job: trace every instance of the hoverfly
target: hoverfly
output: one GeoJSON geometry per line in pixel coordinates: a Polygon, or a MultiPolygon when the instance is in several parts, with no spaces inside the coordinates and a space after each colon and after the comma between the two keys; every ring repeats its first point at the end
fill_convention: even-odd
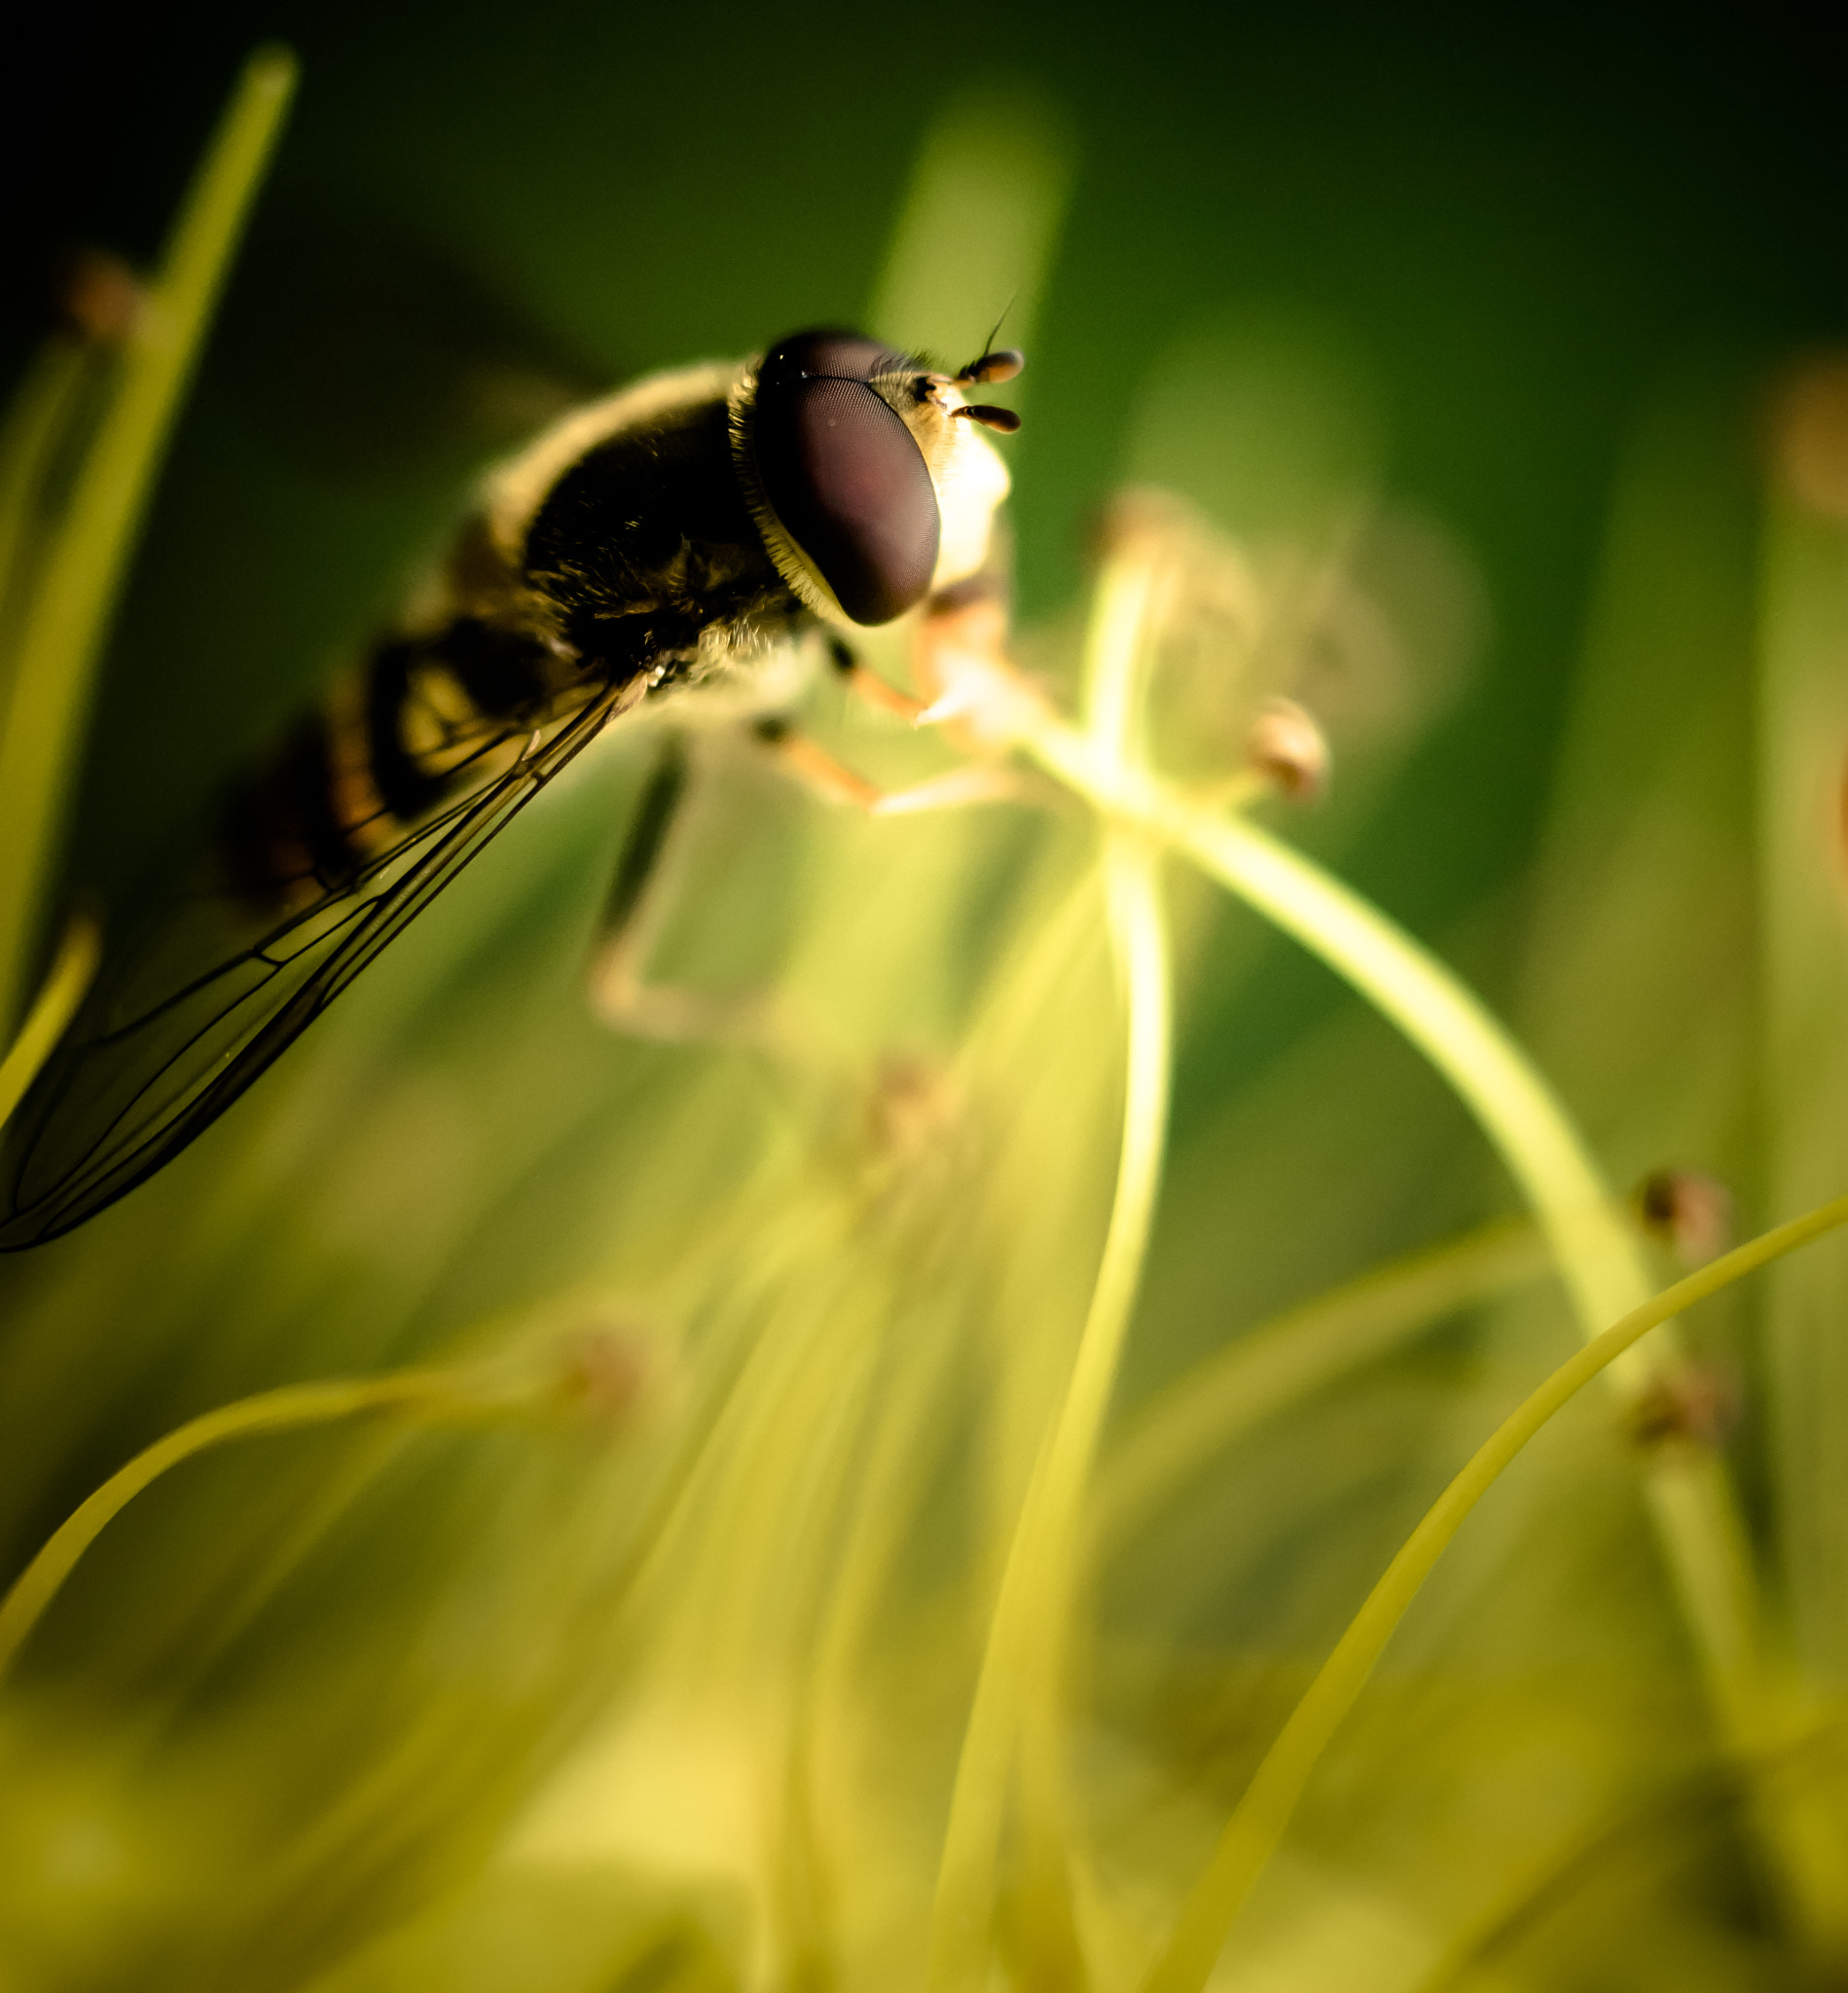
{"type": "Polygon", "coordinates": [[[666,373],[566,416],[489,479],[440,570],[403,615],[285,736],[272,755],[234,781],[190,871],[106,960],[79,1014],[0,1138],[0,1250],[34,1246],[70,1230],[147,1178],[221,1115],[479,851],[605,727],[644,703],[715,685],[769,689],[817,632],[842,670],[860,672],[841,633],[887,622],[983,570],[1007,471],[980,430],[1017,427],[1010,411],[966,401],[963,389],[1016,374],[1019,353],[991,349],[953,376],[850,331],[811,330],[786,338],[754,362],[666,373]]]}

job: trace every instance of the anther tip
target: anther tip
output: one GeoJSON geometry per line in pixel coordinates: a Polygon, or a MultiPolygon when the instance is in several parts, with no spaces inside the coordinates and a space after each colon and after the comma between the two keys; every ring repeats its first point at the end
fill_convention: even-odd
{"type": "Polygon", "coordinates": [[[1645,1230],[1670,1247],[1684,1265],[1696,1266],[1707,1263],[1728,1249],[1733,1236],[1733,1200],[1725,1184],[1702,1170],[1670,1167],[1652,1171],[1638,1187],[1635,1200],[1638,1215],[1645,1230]]]}
{"type": "Polygon", "coordinates": [[[56,304],[63,321],[84,343],[104,347],[124,346],[135,334],[147,306],[146,288],[127,261],[107,250],[91,247],[76,252],[66,263],[57,287],[56,304]]]}
{"type": "Polygon", "coordinates": [[[1312,714],[1294,702],[1279,697],[1269,702],[1254,721],[1248,739],[1247,749],[1250,763],[1286,796],[1297,801],[1314,801],[1325,790],[1331,759],[1326,739],[1312,714]]]}

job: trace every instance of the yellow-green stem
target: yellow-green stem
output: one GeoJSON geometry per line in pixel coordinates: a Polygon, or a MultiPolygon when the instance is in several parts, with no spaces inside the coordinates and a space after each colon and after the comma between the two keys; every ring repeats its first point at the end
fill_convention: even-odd
{"type": "Polygon", "coordinates": [[[1142,1993],[1201,1993],[1235,1919],[1278,1842],[1327,1741],[1359,1696],[1382,1650],[1431,1571],[1469,1512],[1528,1441],[1590,1380],[1617,1360],[1650,1329],[1743,1276],[1848,1221],[1848,1195],[1744,1245],[1632,1310],[1576,1353],[1510,1415],[1453,1480],[1389,1566],[1268,1752],[1224,1830],[1212,1862],[1182,1909],[1173,1934],[1143,1982],[1142,1993]]]}
{"type": "Polygon", "coordinates": [[[928,1984],[934,1993],[984,1985],[996,1857],[1025,1700],[1053,1687],[1044,1676],[1062,1651],[1056,1630],[1069,1600],[1078,1512],[1140,1280],[1158,1188],[1169,1078],[1168,960],[1152,853],[1118,847],[1108,853],[1113,922],[1129,979],[1130,1053],[1123,1141],[1115,1197],[1100,1268],[1071,1376],[1055,1424],[1037,1462],[1004,1567],[959,1765],[939,1874],[928,1984]]]}
{"type": "Polygon", "coordinates": [[[367,1412],[422,1409],[449,1411],[486,1407],[500,1401],[502,1395],[485,1391],[476,1382],[453,1371],[405,1371],[378,1378],[307,1383],[283,1387],[220,1407],[193,1419],[136,1454],[80,1504],[45,1543],[0,1601],[0,1679],[76,1565],[102,1530],[131,1500],[170,1468],[202,1452],[232,1440],[332,1422],[367,1412]]]}
{"type": "Polygon", "coordinates": [[[101,646],[157,471],[235,246],[292,92],[296,64],[288,53],[269,49],[252,57],[188,197],[136,335],[124,355],[116,389],[86,458],[22,623],[0,757],[0,1030],[9,1029],[22,1005],[43,901],[56,852],[101,646]]]}
{"type": "Polygon", "coordinates": [[[1737,1803],[1743,1778],[1753,1785],[1827,1789],[1838,1787],[1848,1725],[1838,1721],[1810,1726],[1759,1760],[1743,1765],[1731,1759],[1705,1765],[1686,1777],[1652,1793],[1634,1807],[1595,1824],[1555,1850],[1487,1915],[1458,1938],[1417,1986],[1414,1993],[1463,1993],[1481,1986],[1495,1971],[1498,1955],[1583,1878],[1588,1880],[1654,1834],[1685,1829],[1688,1819],[1706,1807],[1730,1810],[1737,1803]]]}
{"type": "Polygon", "coordinates": [[[1091,1532],[1095,1553],[1105,1556],[1166,1504],[1188,1477],[1223,1456],[1228,1445],[1255,1426],[1448,1317],[1547,1274],[1552,1265],[1544,1243],[1530,1221],[1503,1219],[1440,1247],[1409,1255],[1282,1313],[1188,1370],[1142,1408],[1102,1463],[1092,1500],[1091,1532]]]}
{"type": "MultiPolygon", "coordinates": [[[[1194,809],[1144,772],[1099,754],[1088,737],[1045,715],[1021,736],[1025,752],[1105,813],[1171,845],[1316,954],[1394,1022],[1453,1086],[1501,1155],[1549,1240],[1584,1334],[1638,1305],[1650,1289],[1647,1269],[1565,1108],[1511,1035],[1443,963],[1350,888],[1254,824],[1194,809]]],[[[1721,1721],[1731,1743],[1755,1750],[1778,1734],[1782,1722],[1765,1681],[1755,1581],[1735,1503],[1718,1462],[1663,1460],[1648,1476],[1647,1493],[1721,1721]]],[[[1658,1366],[1638,1352],[1616,1363],[1614,1374],[1626,1394],[1639,1390],[1658,1366]]]]}
{"type": "Polygon", "coordinates": [[[0,431],[0,735],[4,733],[16,668],[12,639],[31,591],[30,580],[46,521],[41,515],[53,469],[84,405],[97,356],[71,339],[53,339],[42,349],[17,391],[0,431]]]}
{"type": "Polygon", "coordinates": [[[1084,735],[1048,720],[1021,743],[1035,760],[1112,816],[1135,824],[1174,847],[1329,964],[1391,1019],[1436,1066],[1483,1126],[1549,1237],[1579,1318],[1588,1335],[1649,1291],[1639,1249],[1612,1209],[1605,1186],[1560,1103],[1511,1036],[1446,966],[1363,899],[1310,860],[1249,821],[1195,810],[1142,771],[1103,759],[1084,735]]]}
{"type": "MultiPolygon", "coordinates": [[[[1066,1635],[1077,1567],[1083,1500],[1141,1279],[1160,1181],[1171,1070],[1171,978],[1157,849],[1141,836],[1115,831],[1105,842],[1104,868],[1112,940],[1126,989],[1128,1047],[1123,1133],[1114,1199],[1095,1286],[1066,1392],[1033,1474],[1004,1566],[957,1772],[939,1872],[928,1976],[931,1993],[984,1986],[997,1857],[1010,1781],[1031,1711],[1036,1740],[1035,1801],[1050,1806],[1066,1635]]],[[[1152,571],[1122,562],[1113,568],[1094,606],[1085,655],[1092,751],[1112,763],[1132,746],[1137,725],[1137,669],[1152,571]]]]}
{"type": "Polygon", "coordinates": [[[71,919],[46,979],[16,1038],[0,1062],[0,1130],[6,1124],[75,1014],[93,978],[100,957],[100,930],[94,920],[83,913],[71,919]]]}

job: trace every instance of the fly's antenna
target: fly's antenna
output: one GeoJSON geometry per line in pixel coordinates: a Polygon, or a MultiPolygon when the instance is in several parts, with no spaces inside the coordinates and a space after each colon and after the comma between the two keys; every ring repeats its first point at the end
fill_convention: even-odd
{"type": "Polygon", "coordinates": [[[997,406],[985,404],[967,404],[950,410],[952,417],[966,417],[1000,433],[1012,434],[1019,429],[1021,417],[1015,411],[997,406]]]}
{"type": "Polygon", "coordinates": [[[1025,360],[1018,349],[996,347],[995,342],[1018,296],[1018,290],[1008,301],[983,346],[979,357],[966,365],[953,379],[955,385],[984,384],[1013,379],[1022,369],[1025,360]]]}
{"type": "MultiPolygon", "coordinates": [[[[1024,366],[1024,357],[1018,349],[996,347],[994,343],[1007,314],[1019,295],[1017,291],[1009,300],[989,337],[979,357],[964,367],[954,377],[951,384],[960,387],[1008,380],[1018,375],[1024,366]]],[[[1015,412],[991,405],[963,405],[953,410],[953,415],[969,418],[1002,433],[1011,433],[1019,428],[1020,418],[1015,412]]]]}
{"type": "Polygon", "coordinates": [[[990,334],[984,342],[982,350],[986,353],[993,350],[1002,325],[1018,300],[1019,292],[1018,288],[1011,294],[990,334]]]}

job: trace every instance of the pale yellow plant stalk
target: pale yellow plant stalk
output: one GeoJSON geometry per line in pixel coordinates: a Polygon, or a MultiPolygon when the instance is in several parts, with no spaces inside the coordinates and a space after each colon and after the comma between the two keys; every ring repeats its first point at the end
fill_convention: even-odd
{"type": "MultiPolygon", "coordinates": [[[[1143,770],[1100,759],[1089,740],[1033,705],[1018,720],[1023,750],[1101,810],[1168,843],[1323,959],[1397,1026],[1451,1084],[1498,1150],[1550,1242],[1583,1334],[1642,1304],[1650,1287],[1647,1269],[1565,1108],[1507,1031],[1445,965],[1359,895],[1260,827],[1239,816],[1214,816],[1177,795],[1143,770]]],[[[1758,1761],[1790,1741],[1804,1721],[1795,1698],[1769,1654],[1748,1538],[1725,1468],[1701,1448],[1659,1449],[1645,1462],[1643,1486],[1725,1747],[1745,1762],[1758,1761]]],[[[1767,1790],[1751,1809],[1773,1888],[1800,1943],[1826,1956],[1840,1924],[1832,1833],[1826,1819],[1767,1790]]],[[[1625,1348],[1611,1366],[1620,1395],[1629,1401],[1676,1364],[1676,1345],[1659,1338],[1654,1354],[1625,1348]]]]}
{"type": "MultiPolygon", "coordinates": [[[[1329,963],[1423,1051],[1471,1110],[1509,1170],[1548,1240],[1583,1333],[1590,1338],[1648,1300],[1650,1283],[1643,1257],[1562,1105],[1508,1033],[1442,963],[1356,893],[1245,817],[1206,810],[1176,794],[1145,769],[1133,749],[1139,667],[1159,606],[1157,573],[1145,552],[1118,556],[1101,577],[1087,637],[1087,728],[1072,729],[1016,685],[995,686],[993,705],[1028,756],[1093,805],[1107,820],[1179,852],[1329,963]]],[[[934,1993],[972,1982],[985,1947],[993,1880],[1031,1643],[1021,1616],[1030,1586],[1043,1614],[1070,1598],[1036,1548],[1048,1527],[1040,1504],[1064,1500],[1065,1484],[1051,1486],[1056,1436],[1037,1465],[1000,1590],[955,1792],[940,1878],[930,1981],[934,1993]]],[[[1751,1558],[1731,1492],[1718,1461],[1676,1449],[1652,1462],[1645,1485],[1727,1744],[1750,1755],[1788,1732],[1788,1710],[1767,1677],[1751,1558]]],[[[1813,1866],[1797,1825],[1777,1816],[1760,1822],[1802,1921],[1813,1866]]],[[[1666,1357],[1634,1352],[1627,1343],[1609,1357],[1619,1390],[1633,1397],[1657,1374],[1666,1357]]]]}
{"type": "MultiPolygon", "coordinates": [[[[1509,1033],[1443,963],[1350,888],[1252,821],[1201,809],[1140,767],[1100,756],[1090,739],[1013,689],[1014,725],[1022,751],[1107,815],[1171,846],[1321,958],[1395,1025],[1450,1083],[1502,1157],[1550,1243],[1583,1334],[1641,1305],[1650,1291],[1647,1267],[1567,1110],[1509,1033]]],[[[1659,1449],[1645,1463],[1643,1486],[1724,1744],[1744,1761],[1757,1761],[1785,1745],[1801,1725],[1801,1712],[1769,1654],[1748,1537],[1723,1465],[1703,1449],[1659,1449]]],[[[1765,1793],[1754,1804],[1753,1815],[1784,1915],[1805,1945],[1827,1951],[1839,1922],[1831,1874],[1832,1839],[1813,1813],[1765,1793]]],[[[1676,1345],[1659,1337],[1652,1353],[1624,1348],[1611,1366],[1619,1395],[1629,1402],[1677,1362],[1676,1345]]]]}
{"type": "MultiPolygon", "coordinates": [[[[1077,1581],[1083,1503],[1141,1276],[1160,1181],[1172,1060],[1171,971],[1157,851],[1140,834],[1113,829],[1106,834],[1103,865],[1112,942],[1125,984],[1128,1044],[1123,1135],[1114,1199],[1094,1291],[1067,1388],[1033,1474],[1003,1571],[957,1772],[939,1874],[927,1983],[934,1993],[986,1984],[997,1858],[1013,1770],[1023,1743],[1028,1842],[1057,1844],[1064,1662],[1077,1581]]],[[[1113,761],[1135,748],[1141,646],[1159,574],[1152,562],[1125,562],[1114,568],[1097,597],[1086,644],[1087,736],[1100,757],[1113,761]]]]}
{"type": "MultiPolygon", "coordinates": [[[[1592,1879],[1650,1836],[1685,1829],[1689,1816],[1709,1811],[1723,1818],[1737,1799],[1743,1767],[1729,1762],[1708,1765],[1650,1794],[1634,1806],[1598,1822],[1555,1850],[1487,1913],[1456,1939],[1415,1989],[1415,1993],[1460,1993],[1494,1981],[1496,1955],[1544,1919],[1549,1904],[1558,1904],[1577,1882],[1592,1879]]],[[[1818,1723],[1762,1760],[1743,1768],[1754,1782],[1809,1792],[1838,1784],[1848,1726],[1837,1721],[1818,1723]]]]}
{"type": "MultiPolygon", "coordinates": [[[[1557,1098],[1509,1033],[1446,966],[1359,895],[1252,821],[1201,810],[1142,770],[1100,756],[1089,738],[1036,707],[1020,721],[1023,750],[1108,815],[1178,851],[1326,962],[1389,1018],[1431,1061],[1474,1115],[1508,1169],[1550,1242],[1583,1334],[1641,1304],[1650,1286],[1638,1242],[1627,1232],[1582,1141],[1557,1098]]],[[[1766,1679],[1754,1575],[1734,1499],[1717,1462],[1661,1458],[1646,1474],[1647,1492],[1717,1708],[1731,1742],[1753,1750],[1774,1741],[1785,1725],[1782,1705],[1766,1679]]],[[[1620,1390],[1634,1395],[1657,1373],[1661,1360],[1630,1352],[1615,1368],[1620,1390]]]]}

